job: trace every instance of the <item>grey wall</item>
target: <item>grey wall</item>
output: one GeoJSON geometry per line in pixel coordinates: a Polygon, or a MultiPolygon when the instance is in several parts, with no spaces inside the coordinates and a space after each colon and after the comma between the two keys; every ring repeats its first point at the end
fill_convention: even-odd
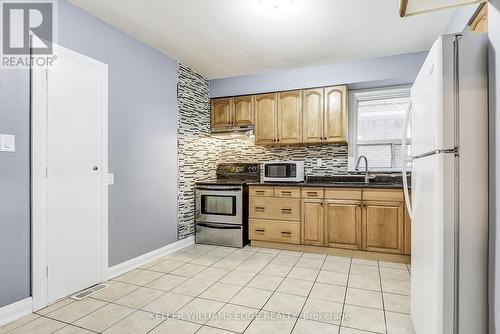
{"type": "Polygon", "coordinates": [[[500,247],[500,211],[500,131],[500,27],[500,0],[490,0],[488,6],[488,31],[490,45],[489,52],[489,75],[490,85],[489,89],[490,105],[490,204],[490,289],[489,293],[490,299],[490,333],[500,333],[500,247]]]}
{"type": "Polygon", "coordinates": [[[443,34],[450,34],[454,33],[461,32],[467,29],[468,31],[468,24],[471,18],[474,14],[480,5],[476,3],[468,5],[459,7],[455,9],[453,14],[443,34]]]}
{"type": "Polygon", "coordinates": [[[29,133],[29,72],[24,70],[0,70],[0,133],[16,135],[16,153],[0,152],[0,303],[0,307],[20,300],[30,296],[30,229],[29,206],[29,133]]]}
{"type": "MultiPolygon", "coordinates": [[[[177,240],[177,224],[176,220],[177,202],[177,100],[176,95],[177,73],[177,62],[157,52],[72,5],[65,0],[59,0],[59,44],[109,64],[109,171],[115,173],[115,184],[109,188],[109,262],[111,266],[166,245],[177,240]]],[[[11,133],[17,136],[17,153],[0,153],[0,269],[0,307],[30,296],[30,255],[28,126],[29,122],[29,77],[26,71],[10,70],[0,72],[0,133],[11,133]]]]}
{"type": "Polygon", "coordinates": [[[115,184],[109,188],[109,265],[111,266],[166,245],[177,240],[176,206],[177,200],[177,166],[176,162],[177,146],[177,99],[176,95],[177,75],[177,62],[144,45],[127,35],[115,29],[66,1],[60,0],[59,5],[59,44],[109,64],[109,169],[115,176],[115,184]]]}
{"type": "Polygon", "coordinates": [[[346,63],[307,67],[269,72],[260,74],[210,80],[210,92],[212,97],[239,95],[285,90],[341,84],[350,84],[351,89],[364,88],[412,83],[416,77],[425,59],[427,52],[414,53],[384,57],[346,63]]]}

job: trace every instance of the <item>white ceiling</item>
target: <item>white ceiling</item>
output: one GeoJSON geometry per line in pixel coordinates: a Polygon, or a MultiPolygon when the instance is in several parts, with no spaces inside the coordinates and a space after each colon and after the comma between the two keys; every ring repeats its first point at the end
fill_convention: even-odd
{"type": "Polygon", "coordinates": [[[190,67],[211,79],[302,66],[334,63],[428,50],[437,36],[443,32],[454,10],[448,9],[405,18],[399,18],[399,0],[70,0],[71,2],[150,46],[190,67]],[[284,3],[276,9],[268,3],[284,3]]]}

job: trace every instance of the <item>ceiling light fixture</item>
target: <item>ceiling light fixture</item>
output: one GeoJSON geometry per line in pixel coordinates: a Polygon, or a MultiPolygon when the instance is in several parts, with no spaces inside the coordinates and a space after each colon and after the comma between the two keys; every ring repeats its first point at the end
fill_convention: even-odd
{"type": "Polygon", "coordinates": [[[260,4],[263,6],[270,8],[276,9],[283,8],[289,6],[290,6],[293,4],[294,0],[259,0],[260,4]]]}

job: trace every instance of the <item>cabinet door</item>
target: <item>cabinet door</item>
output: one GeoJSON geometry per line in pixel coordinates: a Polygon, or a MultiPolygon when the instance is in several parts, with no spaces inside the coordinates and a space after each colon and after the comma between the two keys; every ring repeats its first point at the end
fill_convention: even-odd
{"type": "Polygon", "coordinates": [[[403,229],[404,215],[403,202],[385,202],[365,201],[363,205],[363,250],[401,254],[403,253],[403,229]]]}
{"type": "Polygon", "coordinates": [[[405,212],[404,225],[404,252],[402,252],[406,255],[411,255],[411,219],[409,216],[407,209],[405,207],[404,212],[405,212]]]}
{"type": "Polygon", "coordinates": [[[319,88],[317,89],[303,90],[303,142],[308,143],[315,143],[322,142],[323,138],[323,96],[324,88],[319,88]]]}
{"type": "Polygon", "coordinates": [[[307,245],[311,245],[322,246],[324,242],[324,236],[323,232],[324,226],[324,207],[323,200],[317,200],[310,199],[302,201],[302,243],[307,245]]]}
{"type": "Polygon", "coordinates": [[[252,96],[244,96],[242,97],[237,97],[233,98],[234,106],[234,110],[232,122],[235,123],[232,125],[241,126],[251,124],[253,124],[254,102],[252,96]]]}
{"type": "Polygon", "coordinates": [[[336,86],[334,87],[325,88],[324,97],[324,133],[325,141],[334,143],[347,142],[347,90],[346,86],[336,86]]]}
{"type": "Polygon", "coordinates": [[[289,92],[278,93],[278,138],[277,136],[278,143],[285,144],[289,144],[300,143],[302,140],[302,113],[301,96],[300,91],[289,91],[289,92]]]}
{"type": "Polygon", "coordinates": [[[334,247],[357,250],[361,249],[361,202],[354,200],[326,200],[325,203],[326,238],[328,247],[334,247]]]}
{"type": "Polygon", "coordinates": [[[263,94],[255,96],[255,140],[256,144],[272,144],[276,142],[277,113],[277,94],[273,93],[271,94],[263,94]]]}
{"type": "Polygon", "coordinates": [[[231,126],[232,98],[222,98],[218,99],[211,99],[211,124],[212,128],[216,128],[227,127],[231,126]]]}

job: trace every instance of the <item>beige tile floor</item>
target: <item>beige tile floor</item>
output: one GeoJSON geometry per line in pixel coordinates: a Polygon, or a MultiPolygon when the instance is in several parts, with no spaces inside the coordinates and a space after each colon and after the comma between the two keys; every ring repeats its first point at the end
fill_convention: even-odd
{"type": "Polygon", "coordinates": [[[410,276],[409,267],[403,264],[252,247],[240,249],[202,245],[193,245],[111,280],[109,287],[81,301],[64,299],[44,309],[1,328],[0,333],[37,333],[82,334],[86,333],[219,334],[243,333],[300,334],[312,333],[359,334],[379,333],[396,334],[414,334],[410,317],[410,276]]]}

